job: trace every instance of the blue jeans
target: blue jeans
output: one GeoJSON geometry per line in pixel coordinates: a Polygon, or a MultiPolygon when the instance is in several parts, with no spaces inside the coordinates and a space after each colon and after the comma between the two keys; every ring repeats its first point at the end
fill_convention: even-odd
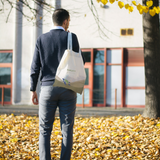
{"type": "Polygon", "coordinates": [[[73,140],[73,131],[74,119],[76,107],[76,102],[77,96],[75,92],[71,90],[59,87],[47,86],[42,86],[41,89],[39,101],[39,129],[40,133],[39,138],[39,152],[40,160],[51,160],[50,147],[50,138],[52,130],[53,123],[55,118],[55,114],[57,106],[59,107],[60,119],[62,135],[63,139],[62,140],[61,152],[61,156],[60,160],[70,160],[72,148],[73,140]]]}

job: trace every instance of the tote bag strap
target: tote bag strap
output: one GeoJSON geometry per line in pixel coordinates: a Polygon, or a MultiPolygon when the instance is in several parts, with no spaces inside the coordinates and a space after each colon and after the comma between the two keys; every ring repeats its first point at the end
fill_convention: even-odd
{"type": "MultiPolygon", "coordinates": [[[[68,32],[68,36],[67,49],[72,50],[72,33],[70,32],[68,32]]],[[[81,51],[79,46],[79,53],[81,56],[81,51]]]]}
{"type": "Polygon", "coordinates": [[[72,36],[71,32],[68,32],[68,40],[67,49],[72,50],[72,36]]]}

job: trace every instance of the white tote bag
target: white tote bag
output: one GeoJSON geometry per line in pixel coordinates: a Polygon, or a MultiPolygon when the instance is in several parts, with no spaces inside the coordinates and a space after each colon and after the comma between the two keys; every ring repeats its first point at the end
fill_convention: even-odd
{"type": "Polygon", "coordinates": [[[63,55],[56,72],[55,81],[53,85],[54,86],[64,87],[65,88],[70,89],[78,93],[82,94],[82,93],[84,86],[86,77],[86,73],[85,72],[83,60],[81,55],[81,51],[79,49],[79,53],[73,51],[72,48],[72,35],[69,31],[68,36],[68,42],[67,46],[68,48],[69,49],[65,50],[64,55],[63,55]]]}

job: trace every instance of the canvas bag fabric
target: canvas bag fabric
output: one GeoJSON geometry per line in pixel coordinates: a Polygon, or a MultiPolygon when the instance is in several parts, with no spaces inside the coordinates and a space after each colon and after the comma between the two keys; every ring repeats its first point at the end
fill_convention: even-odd
{"type": "Polygon", "coordinates": [[[55,81],[53,85],[54,86],[62,87],[73,90],[74,91],[80,94],[82,94],[85,82],[86,77],[86,73],[85,72],[83,60],[81,55],[81,51],[79,49],[79,53],[73,51],[72,48],[72,35],[69,31],[68,36],[68,42],[67,47],[68,47],[65,51],[60,62],[56,72],[55,81]]]}

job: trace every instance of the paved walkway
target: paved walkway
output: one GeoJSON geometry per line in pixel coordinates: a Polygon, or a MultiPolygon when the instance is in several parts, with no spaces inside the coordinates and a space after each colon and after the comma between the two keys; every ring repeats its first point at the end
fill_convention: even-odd
{"type": "MultiPolygon", "coordinates": [[[[119,108],[115,109],[112,107],[87,107],[83,108],[81,107],[77,107],[76,112],[76,116],[82,117],[101,116],[99,117],[106,116],[133,116],[135,115],[142,114],[144,109],[142,108],[119,108]]],[[[7,105],[1,106],[0,104],[0,114],[10,114],[12,113],[16,115],[22,114],[33,115],[38,115],[38,106],[30,105],[7,105]]],[[[57,116],[59,116],[59,113],[57,108],[56,115],[57,116]]]]}

